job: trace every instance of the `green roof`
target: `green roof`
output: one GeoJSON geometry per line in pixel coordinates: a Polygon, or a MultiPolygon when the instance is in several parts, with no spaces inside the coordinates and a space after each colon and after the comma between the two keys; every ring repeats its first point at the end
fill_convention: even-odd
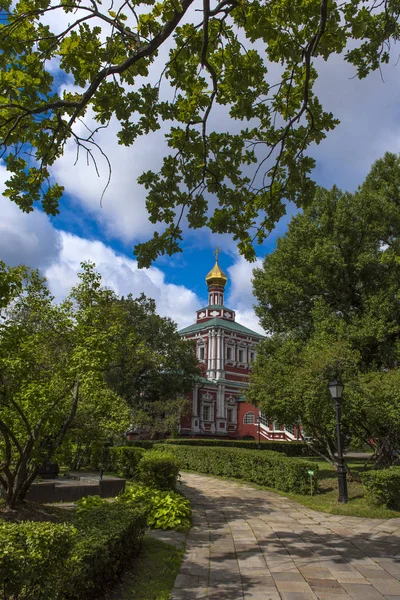
{"type": "MultiPolygon", "coordinates": [[[[245,392],[249,386],[248,382],[244,382],[232,380],[227,379],[223,378],[217,380],[209,379],[205,377],[201,376],[196,376],[196,382],[199,383],[208,384],[215,387],[219,384],[223,384],[227,386],[237,387],[238,388],[242,388],[245,392]]],[[[243,394],[239,399],[239,401],[243,401],[243,394]]]]}
{"type": "Polygon", "coordinates": [[[227,320],[220,318],[215,318],[199,323],[194,324],[182,329],[178,332],[180,335],[184,335],[188,333],[192,333],[206,329],[217,327],[224,327],[224,328],[235,332],[258,337],[263,338],[264,336],[236,322],[227,320]]]}

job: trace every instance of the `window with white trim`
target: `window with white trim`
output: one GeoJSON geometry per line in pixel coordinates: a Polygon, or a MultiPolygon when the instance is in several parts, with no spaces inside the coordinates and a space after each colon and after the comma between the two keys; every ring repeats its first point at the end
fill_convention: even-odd
{"type": "Polygon", "coordinates": [[[245,414],[243,422],[245,424],[254,424],[255,422],[255,413],[252,411],[250,411],[245,414]]]}
{"type": "Polygon", "coordinates": [[[232,360],[232,356],[233,354],[232,349],[231,347],[227,347],[227,352],[226,354],[227,360],[232,360]]]}
{"type": "Polygon", "coordinates": [[[205,358],[205,348],[204,346],[200,346],[199,349],[199,358],[200,360],[204,360],[205,358]]]}
{"type": "Polygon", "coordinates": [[[211,419],[211,406],[209,405],[204,405],[202,409],[202,415],[203,421],[210,421],[211,419]]]}
{"type": "Polygon", "coordinates": [[[238,361],[241,363],[245,362],[244,361],[244,350],[240,349],[239,348],[238,355],[238,361]]]}
{"type": "Polygon", "coordinates": [[[227,419],[228,423],[233,423],[233,409],[228,409],[227,412],[227,419]]]}
{"type": "Polygon", "coordinates": [[[251,351],[250,354],[250,362],[254,362],[255,360],[255,352],[251,351]]]}

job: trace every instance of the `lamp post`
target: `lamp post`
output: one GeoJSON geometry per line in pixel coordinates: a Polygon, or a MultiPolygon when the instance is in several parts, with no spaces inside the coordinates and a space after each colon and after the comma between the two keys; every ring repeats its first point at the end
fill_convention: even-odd
{"type": "Polygon", "coordinates": [[[329,382],[328,387],[334,404],[336,417],[336,436],[338,456],[338,465],[337,469],[338,473],[338,480],[339,494],[338,503],[348,503],[348,495],[346,473],[346,468],[343,457],[340,423],[341,413],[341,402],[343,390],[344,387],[341,381],[336,379],[329,382]]]}
{"type": "Polygon", "coordinates": [[[258,450],[261,450],[260,435],[260,424],[261,418],[259,413],[257,420],[258,422],[258,450]]]}

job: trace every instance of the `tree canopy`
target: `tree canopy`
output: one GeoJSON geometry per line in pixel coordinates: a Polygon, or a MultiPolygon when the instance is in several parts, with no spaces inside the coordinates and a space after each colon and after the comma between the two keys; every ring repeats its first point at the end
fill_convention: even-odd
{"type": "Polygon", "coordinates": [[[91,263],[83,263],[78,283],[64,302],[56,304],[39,273],[25,267],[9,268],[2,264],[2,276],[7,285],[0,319],[0,485],[4,490],[7,503],[12,506],[23,500],[42,463],[50,460],[56,453],[74,446],[77,452],[91,445],[102,445],[107,438],[121,439],[132,422],[132,410],[147,414],[152,403],[157,406],[160,423],[164,413],[175,413],[175,422],[183,403],[176,404],[177,398],[186,392],[198,372],[192,347],[178,336],[175,323],[156,314],[154,302],[142,297],[138,299],[121,299],[112,291],[102,286],[101,278],[91,263]]]}
{"type": "Polygon", "coordinates": [[[313,90],[318,74],[315,62],[343,51],[360,78],[389,61],[391,44],[399,38],[399,5],[397,0],[367,3],[357,0],[344,3],[296,0],[223,0],[215,2],[208,0],[133,0],[99,2],[95,0],[5,0],[2,4],[0,35],[0,134],[4,160],[10,174],[5,194],[26,212],[39,202],[47,214],[56,215],[63,190],[51,177],[51,167],[62,154],[68,141],[76,144],[77,154],[95,162],[98,148],[95,135],[100,128],[107,127],[112,119],[119,124],[118,142],[128,146],[168,122],[165,136],[168,153],[159,172],[145,171],[139,179],[147,191],[147,207],[151,223],[164,223],[164,230],[155,233],[153,239],[135,247],[140,266],[146,266],[160,254],[178,252],[185,220],[191,228],[208,227],[215,232],[230,232],[237,241],[239,250],[248,260],[255,257],[253,242],[261,243],[285,210],[287,199],[302,207],[315,189],[310,174],[315,161],[306,154],[309,146],[320,142],[338,122],[332,114],[325,111],[313,90]],[[220,106],[229,119],[219,119],[220,130],[209,125],[212,114],[221,115],[220,106]],[[82,133],[82,120],[91,115],[95,124],[86,123],[82,133]]]}
{"type": "Polygon", "coordinates": [[[330,378],[340,375],[344,380],[343,423],[347,435],[373,445],[380,459],[390,463],[395,449],[400,450],[400,401],[398,384],[400,380],[400,159],[392,154],[388,154],[375,163],[365,181],[355,194],[344,193],[336,188],[318,190],[312,203],[292,219],[287,234],[279,240],[276,250],[265,258],[263,268],[255,270],[254,289],[258,302],[256,310],[262,324],[270,335],[260,347],[252,381],[250,396],[267,413],[287,423],[294,423],[300,418],[306,430],[316,439],[324,443],[332,458],[335,449],[334,432],[334,416],[327,387],[330,378]]]}

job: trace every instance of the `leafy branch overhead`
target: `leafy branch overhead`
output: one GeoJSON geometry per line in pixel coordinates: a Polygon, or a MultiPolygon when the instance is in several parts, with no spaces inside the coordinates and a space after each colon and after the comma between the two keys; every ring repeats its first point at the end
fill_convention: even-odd
{"type": "Polygon", "coordinates": [[[128,147],[140,137],[160,129],[162,123],[169,123],[165,136],[168,149],[159,172],[145,171],[138,180],[147,189],[147,207],[151,223],[164,223],[165,230],[135,248],[140,264],[145,267],[160,254],[178,252],[184,223],[193,228],[207,226],[214,232],[231,232],[245,258],[254,259],[253,242],[261,243],[285,210],[286,199],[302,205],[315,186],[309,175],[315,163],[305,152],[311,144],[320,143],[338,121],[324,110],[313,90],[317,75],[315,59],[328,60],[332,54],[341,53],[353,39],[346,56],[362,78],[389,60],[390,45],[399,38],[399,5],[397,0],[367,3],[355,0],[342,4],[325,0],[223,0],[214,3],[209,0],[125,0],[102,2],[94,0],[21,0],[14,4],[6,0],[0,13],[0,133],[2,156],[10,173],[5,194],[28,213],[39,202],[47,214],[56,215],[64,189],[51,179],[51,167],[63,153],[67,142],[76,144],[77,160],[82,154],[97,167],[99,153],[106,157],[107,149],[99,147],[96,134],[113,120],[119,123],[118,140],[128,147]]]}

